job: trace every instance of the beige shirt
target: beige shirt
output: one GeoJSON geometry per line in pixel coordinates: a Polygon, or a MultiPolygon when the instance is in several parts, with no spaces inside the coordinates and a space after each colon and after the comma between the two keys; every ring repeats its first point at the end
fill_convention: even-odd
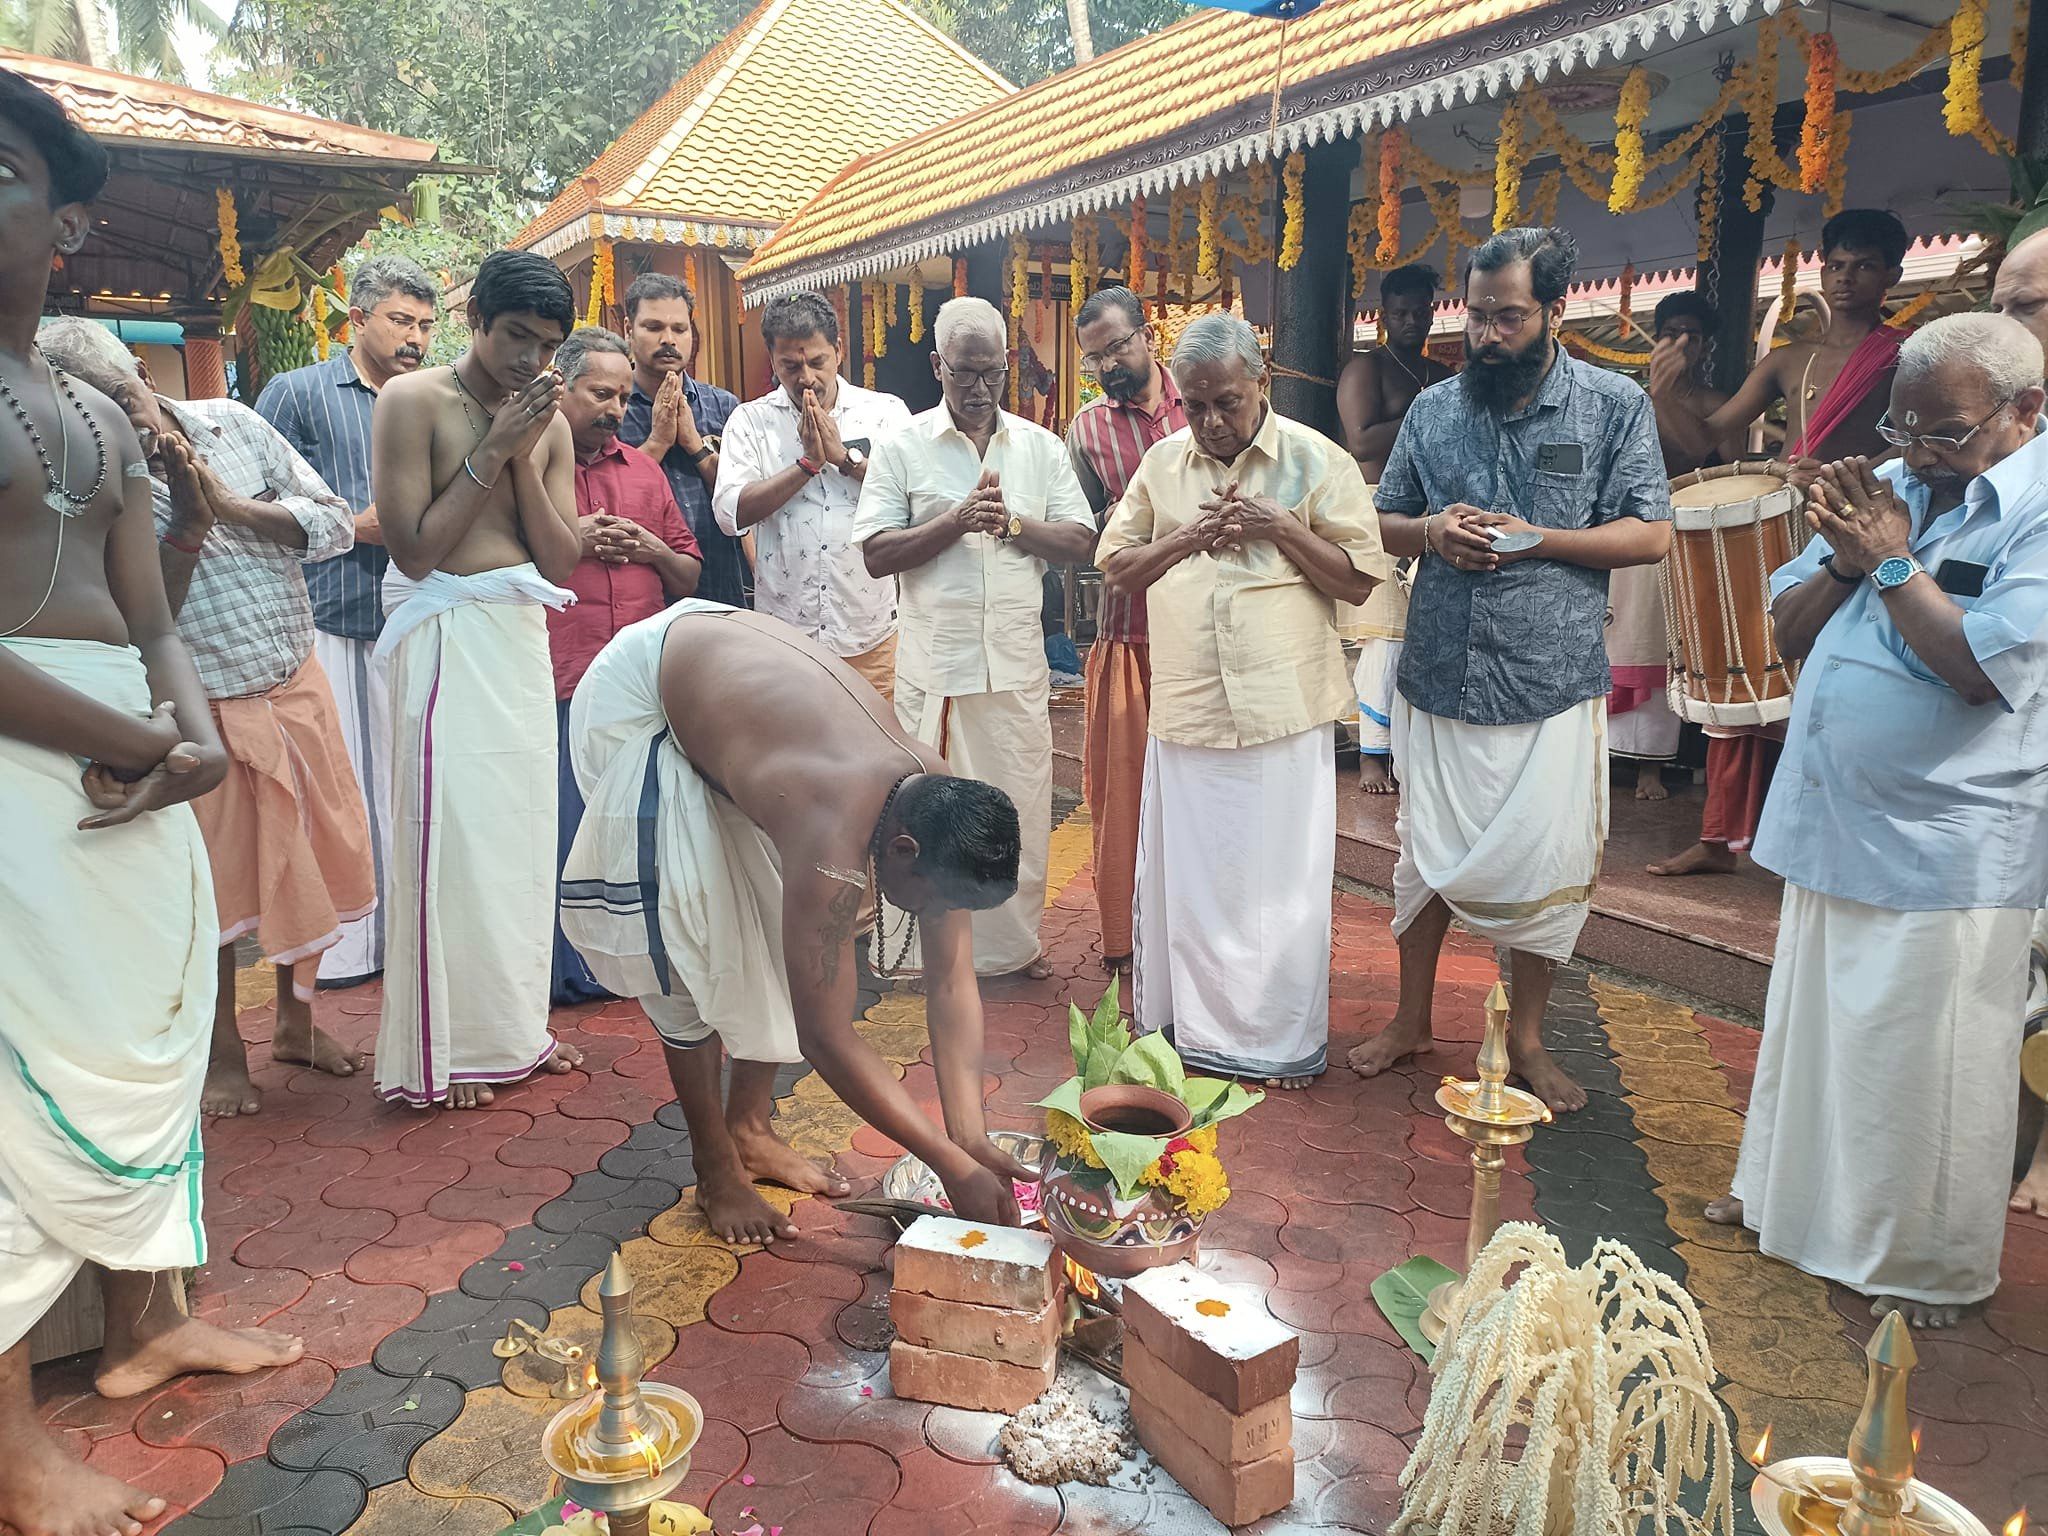
{"type": "MultiPolygon", "coordinates": [[[[1334,602],[1272,543],[1259,540],[1234,551],[1193,554],[1167,571],[1147,592],[1151,632],[1150,734],[1165,743],[1212,748],[1253,747],[1353,714],[1357,706],[1337,634],[1334,602]]],[[[1385,579],[1390,571],[1364,481],[1356,461],[1336,443],[1268,408],[1258,435],[1232,465],[1201,452],[1185,428],[1150,448],[1100,540],[1096,561],[1166,536],[1203,516],[1199,504],[1234,478],[1245,496],[1269,497],[1317,536],[1343,549],[1357,571],[1385,579]]]]}
{"type": "MultiPolygon", "coordinates": [[[[898,675],[926,693],[951,697],[1018,690],[1042,683],[1048,673],[1041,617],[1045,563],[1012,542],[984,534],[966,534],[926,564],[900,573],[898,675]]],[[[943,405],[916,415],[900,433],[877,443],[866,474],[851,537],[856,548],[881,531],[919,525],[950,510],[972,492],[985,469],[997,471],[1006,507],[1015,516],[1054,523],[1077,522],[1092,529],[1096,524],[1061,438],[1033,423],[1003,411],[984,459],[943,405]]]]}

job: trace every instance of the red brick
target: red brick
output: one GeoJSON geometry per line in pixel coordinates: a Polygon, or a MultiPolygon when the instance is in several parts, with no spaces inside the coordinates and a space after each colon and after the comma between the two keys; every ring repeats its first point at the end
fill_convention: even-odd
{"type": "Polygon", "coordinates": [[[1130,1389],[1159,1407],[1209,1457],[1228,1468],[1254,1462],[1291,1446],[1293,1420],[1289,1397],[1284,1394],[1241,1414],[1235,1414],[1172,1372],[1133,1335],[1126,1334],[1123,1347],[1123,1370],[1130,1389]]]}
{"type": "Polygon", "coordinates": [[[1145,1272],[1125,1284],[1124,1323],[1166,1368],[1221,1404],[1231,1414],[1243,1414],[1292,1390],[1299,1358],[1299,1337],[1272,1316],[1252,1292],[1219,1285],[1186,1262],[1145,1272]]]}
{"type": "Polygon", "coordinates": [[[940,1299],[1037,1314],[1054,1298],[1058,1286],[1054,1248],[1044,1232],[972,1224],[947,1217],[924,1216],[907,1229],[895,1248],[894,1288],[940,1299]]]}
{"type": "Polygon", "coordinates": [[[899,1340],[921,1348],[1037,1369],[1056,1357],[1062,1318],[1062,1302],[1056,1297],[1036,1314],[949,1301],[898,1289],[890,1296],[890,1316],[899,1340]]]}
{"type": "Polygon", "coordinates": [[[1056,1357],[1036,1369],[968,1356],[923,1349],[898,1340],[890,1347],[890,1386],[895,1397],[984,1412],[1016,1413],[1042,1395],[1051,1385],[1057,1373],[1056,1357]]]}
{"type": "Polygon", "coordinates": [[[1181,1430],[1168,1412],[1134,1389],[1129,1403],[1140,1443],[1185,1490],[1227,1527],[1244,1526],[1287,1507],[1294,1495],[1294,1460],[1291,1445],[1261,1459],[1232,1468],[1219,1464],[1181,1430]]]}

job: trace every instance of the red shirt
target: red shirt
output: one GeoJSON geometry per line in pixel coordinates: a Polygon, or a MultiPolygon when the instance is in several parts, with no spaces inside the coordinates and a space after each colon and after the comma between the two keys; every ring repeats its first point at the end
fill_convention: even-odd
{"type": "MultiPolygon", "coordinates": [[[[654,567],[644,564],[609,565],[591,556],[578,562],[566,585],[579,599],[573,606],[547,615],[558,700],[567,700],[600,650],[625,626],[663,610],[670,600],[654,567]]],[[[643,526],[677,553],[701,559],[699,546],[660,466],[647,456],[615,441],[587,464],[579,458],[574,469],[577,513],[582,517],[605,511],[643,526]]]]}
{"type": "MultiPolygon", "coordinates": [[[[1066,439],[1083,487],[1099,516],[1121,499],[1148,448],[1187,425],[1183,403],[1169,371],[1159,366],[1162,394],[1157,414],[1149,414],[1134,402],[1116,402],[1104,395],[1081,409],[1070,424],[1066,439]]],[[[1099,633],[1106,638],[1142,643],[1149,638],[1144,596],[1127,597],[1104,590],[1098,617],[1099,633]]]]}

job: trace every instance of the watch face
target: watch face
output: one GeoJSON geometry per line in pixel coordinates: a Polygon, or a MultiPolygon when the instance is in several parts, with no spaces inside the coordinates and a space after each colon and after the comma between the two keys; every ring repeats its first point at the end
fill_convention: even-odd
{"type": "Polygon", "coordinates": [[[1888,589],[1901,585],[1911,578],[1915,570],[1913,562],[1902,557],[1891,557],[1880,563],[1874,574],[1877,585],[1881,588],[1888,589]]]}

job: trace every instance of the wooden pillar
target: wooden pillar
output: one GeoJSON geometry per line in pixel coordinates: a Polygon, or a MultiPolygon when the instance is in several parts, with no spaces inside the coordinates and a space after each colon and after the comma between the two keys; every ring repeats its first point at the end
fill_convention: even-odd
{"type": "Polygon", "coordinates": [[[184,333],[183,350],[185,375],[184,386],[186,399],[223,399],[228,392],[225,358],[220,332],[218,312],[210,308],[177,315],[184,333]]]}
{"type": "Polygon", "coordinates": [[[1356,140],[1336,140],[1306,150],[1303,185],[1304,223],[1301,258],[1291,270],[1278,273],[1272,359],[1275,366],[1271,387],[1272,405],[1282,414],[1336,438],[1341,430],[1335,404],[1335,377],[1343,362],[1333,317],[1347,312],[1347,233],[1350,181],[1359,156],[1356,140]]]}
{"type": "Polygon", "coordinates": [[[2037,41],[2030,44],[2022,81],[2016,144],[2019,157],[2036,160],[2048,158],[2048,9],[2031,0],[2019,0],[2029,11],[2028,37],[2037,41]],[[2037,26],[2032,15],[2037,10],[2043,11],[2037,26]]]}
{"type": "Polygon", "coordinates": [[[1715,333],[1709,340],[1711,351],[1710,381],[1716,389],[1732,394],[1748,374],[1755,337],[1754,318],[1759,264],[1762,256],[1765,223],[1773,205],[1773,189],[1766,183],[1759,212],[1751,213],[1741,196],[1748,171],[1746,117],[1734,113],[1722,123],[1720,210],[1710,259],[1699,268],[1698,288],[1718,314],[1715,333]]]}

